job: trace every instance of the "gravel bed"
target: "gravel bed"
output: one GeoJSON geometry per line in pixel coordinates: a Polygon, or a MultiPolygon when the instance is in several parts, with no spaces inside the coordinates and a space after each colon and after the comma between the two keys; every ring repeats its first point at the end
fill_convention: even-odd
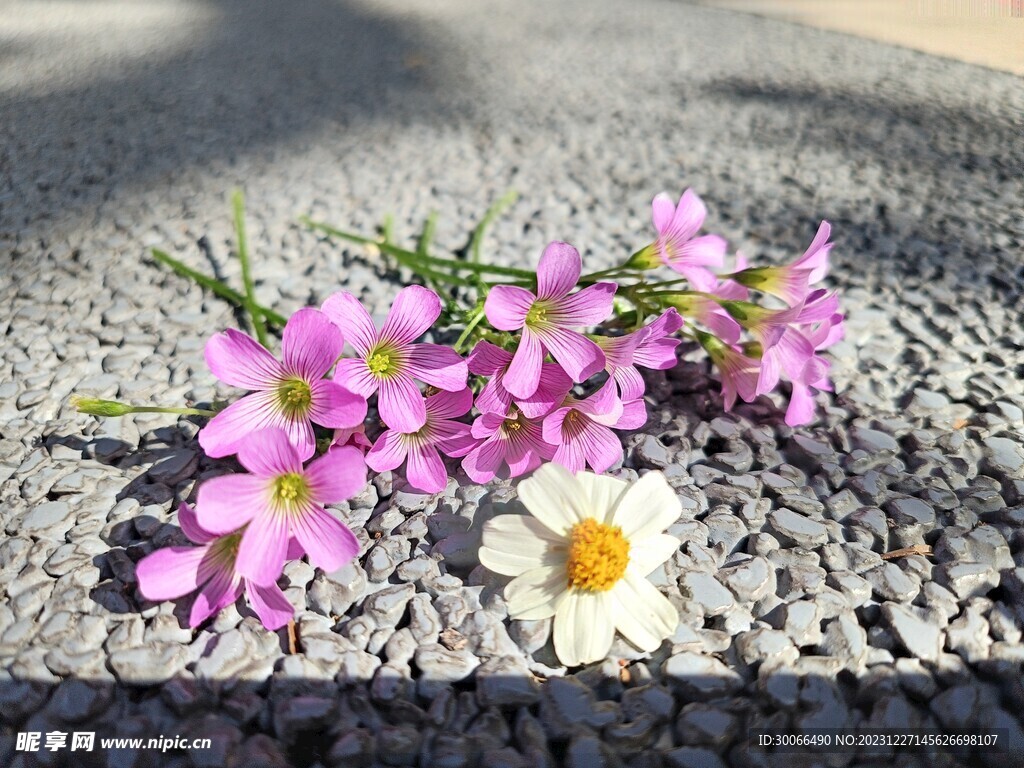
{"type": "Polygon", "coordinates": [[[1024,759],[1024,325],[1022,81],[1018,78],[853,38],[676,2],[440,0],[409,11],[405,4],[240,2],[64,5],[14,0],[0,25],[8,64],[0,79],[0,407],[0,764],[59,765],[70,753],[16,753],[15,732],[94,731],[102,735],[211,737],[209,752],[111,751],[116,766],[715,766],[1020,765],[1024,759]],[[824,217],[835,232],[831,285],[842,290],[849,337],[833,349],[836,396],[820,396],[821,421],[802,430],[785,427],[776,395],[726,413],[704,357],[689,351],[676,369],[648,377],[649,423],[624,439],[623,479],[659,468],[680,494],[679,553],[651,577],[680,610],[680,628],[655,654],[638,654],[620,640],[606,663],[566,671],[552,653],[549,622],[508,622],[499,578],[478,565],[479,530],[489,517],[518,506],[513,486],[474,487],[454,464],[444,493],[423,496],[387,472],[337,511],[360,533],[360,560],[328,575],[300,562],[288,565],[281,583],[297,608],[297,654],[239,603],[197,631],[184,628],[187,605],[149,604],[138,595],[133,564],[156,547],[183,540],[174,511],[201,479],[233,468],[199,454],[196,422],[155,415],[98,420],[74,414],[70,393],[169,403],[224,397],[202,360],[205,336],[239,321],[228,306],[147,260],[152,245],[237,280],[227,195],[245,186],[260,300],[287,313],[346,287],[382,313],[405,278],[361,251],[326,241],[295,223],[299,213],[370,231],[389,211],[410,240],[430,210],[439,210],[438,247],[458,248],[489,203],[511,186],[523,197],[488,235],[489,257],[529,267],[549,239],[569,239],[595,268],[611,264],[650,236],[649,198],[692,185],[709,203],[708,227],[754,258],[780,262],[800,254],[824,217]],[[1013,755],[816,753],[764,755],[747,750],[748,728],[1003,728],[1013,755]],[[883,559],[882,553],[921,545],[935,553],[883,559]]]}

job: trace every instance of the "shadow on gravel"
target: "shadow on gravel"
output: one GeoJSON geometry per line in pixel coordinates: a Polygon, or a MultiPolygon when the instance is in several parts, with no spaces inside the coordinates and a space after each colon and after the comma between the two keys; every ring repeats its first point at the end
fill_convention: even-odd
{"type": "MultiPolygon", "coordinates": [[[[117,196],[122,188],[159,186],[188,169],[219,163],[233,167],[254,153],[269,152],[327,124],[342,132],[355,121],[411,122],[432,114],[449,121],[455,112],[441,110],[436,95],[440,86],[457,90],[464,86],[456,64],[459,50],[446,47],[442,53],[411,17],[371,10],[371,5],[353,2],[204,0],[196,12],[203,25],[197,38],[165,56],[151,54],[136,60],[134,66],[108,70],[96,61],[96,79],[73,78],[62,87],[0,94],[0,146],[0,222],[6,218],[4,199],[34,197],[13,206],[26,217],[55,217],[70,200],[85,203],[117,196]]],[[[54,44],[48,33],[39,35],[41,42],[19,48],[3,39],[5,65],[17,68],[19,51],[38,57],[54,44]]],[[[81,17],[72,17],[80,28],[91,16],[87,2],[81,17]]],[[[153,20],[142,31],[153,36],[153,20]]]]}
{"type": "MultiPolygon", "coordinates": [[[[910,674],[879,677],[870,695],[856,692],[855,678],[844,670],[797,676],[765,663],[747,679],[702,675],[665,675],[662,680],[624,683],[593,666],[580,673],[587,685],[571,677],[544,679],[493,673],[502,659],[489,660],[456,681],[435,680],[421,673],[413,660],[408,678],[394,671],[395,665],[369,666],[365,674],[348,672],[369,655],[346,650],[327,662],[310,662],[302,652],[263,664],[245,657],[226,659],[224,646],[238,638],[203,635],[194,641],[203,657],[193,671],[146,669],[129,683],[71,676],[57,683],[26,679],[0,681],[0,760],[7,766],[256,766],[352,768],[375,765],[545,766],[560,765],[697,766],[786,765],[928,765],[1009,768],[1020,765],[1021,745],[1007,745],[1007,731],[985,717],[1007,680],[968,681],[932,698],[930,676],[910,674]],[[902,748],[856,745],[859,736],[908,734],[916,728],[947,735],[968,731],[996,737],[996,751],[973,748],[902,748]],[[801,731],[826,742],[820,750],[763,748],[755,731],[762,729],[779,736],[801,731]],[[77,734],[94,734],[94,748],[70,750],[77,734]],[[233,672],[221,677],[207,674],[212,658],[233,672]],[[36,750],[25,752],[24,734],[37,735],[36,750]],[[47,752],[47,740],[64,736],[64,747],[47,752]],[[837,742],[840,737],[855,740],[840,751],[837,742]],[[131,739],[137,742],[103,743],[103,739],[131,739]],[[319,676],[294,674],[314,667],[319,676]]],[[[120,669],[129,662],[124,651],[115,663],[120,669]]]]}

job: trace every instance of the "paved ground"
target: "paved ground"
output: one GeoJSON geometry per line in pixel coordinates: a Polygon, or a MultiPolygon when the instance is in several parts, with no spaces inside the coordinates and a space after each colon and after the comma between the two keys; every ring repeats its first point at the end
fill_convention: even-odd
{"type": "MultiPolygon", "coordinates": [[[[527,3],[445,0],[412,11],[396,2],[8,2],[0,16],[0,307],[0,520],[8,536],[0,545],[1,763],[32,764],[13,752],[16,731],[94,731],[130,736],[209,734],[215,751],[159,757],[142,750],[94,756],[118,765],[299,764],[537,765],[748,765],[747,727],[998,727],[1022,749],[1024,584],[1022,193],[1024,85],[1019,78],[846,36],[674,1],[527,3]],[[170,402],[215,394],[200,353],[207,333],[237,322],[227,306],[147,262],[146,247],[158,245],[201,267],[234,276],[227,195],[235,185],[246,188],[263,300],[287,312],[346,286],[383,311],[397,287],[392,275],[294,224],[301,213],[368,230],[389,211],[410,236],[432,208],[441,212],[440,244],[456,248],[489,202],[512,186],[523,198],[491,233],[491,257],[529,266],[549,239],[573,241],[593,264],[608,264],[648,237],[650,197],[692,185],[709,203],[709,225],[751,256],[781,260],[800,254],[822,217],[835,226],[833,285],[843,290],[850,338],[835,350],[836,398],[823,399],[824,420],[794,433],[766,400],[725,417],[704,365],[692,361],[650,381],[652,422],[627,444],[623,473],[664,466],[685,505],[675,531],[685,546],[657,579],[681,610],[680,632],[649,659],[614,648],[628,662],[625,683],[616,660],[570,675],[555,665],[544,625],[508,624],[495,582],[474,566],[473,543],[480,524],[514,494],[471,487],[460,474],[439,498],[419,497],[386,476],[340,512],[365,532],[362,565],[326,577],[301,564],[288,569],[284,583],[301,610],[301,655],[233,608],[196,634],[180,626],[178,611],[137,598],[133,562],[177,534],[171,505],[218,465],[195,454],[194,425],[161,417],[95,421],[70,412],[71,392],[170,402]],[[937,555],[881,561],[880,552],[923,542],[937,555]],[[460,652],[437,644],[448,627],[467,638],[460,652]],[[442,574],[429,555],[445,554],[442,574]]],[[[896,766],[957,764],[942,754],[886,758],[896,766]]],[[[865,755],[829,755],[826,765],[869,765],[865,755]]],[[[784,754],[765,765],[823,764],[784,754]]],[[[51,765],[67,752],[37,755],[51,765]]]]}

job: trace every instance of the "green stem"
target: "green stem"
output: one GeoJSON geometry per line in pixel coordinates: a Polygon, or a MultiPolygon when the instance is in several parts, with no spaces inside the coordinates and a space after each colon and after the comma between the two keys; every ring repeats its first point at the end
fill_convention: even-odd
{"type": "Polygon", "coordinates": [[[245,291],[245,306],[250,316],[254,331],[259,342],[266,349],[268,345],[265,320],[258,308],[256,302],[254,282],[251,273],[244,217],[244,199],[241,190],[235,190],[232,197],[235,229],[238,243],[238,254],[241,265],[242,278],[245,291]]]}
{"type": "Polygon", "coordinates": [[[535,279],[535,272],[514,268],[495,265],[481,264],[452,259],[417,254],[386,242],[337,229],[329,225],[314,221],[302,215],[300,221],[310,227],[336,237],[355,243],[377,246],[383,252],[400,259],[419,260],[423,263],[453,270],[495,275],[505,275],[530,280],[535,279]]]}
{"type": "MultiPolygon", "coordinates": [[[[189,267],[161,250],[154,248],[150,250],[154,259],[180,275],[190,279],[203,287],[208,289],[218,296],[243,309],[248,308],[246,297],[215,278],[208,276],[189,267]]],[[[288,322],[285,317],[270,309],[256,304],[255,308],[264,318],[275,325],[282,327],[288,322]]]]}
{"type": "Polygon", "coordinates": [[[518,198],[518,194],[514,189],[510,189],[505,194],[489,207],[473,233],[470,245],[471,264],[480,264],[482,242],[486,230],[492,222],[496,218],[505,210],[514,204],[518,198]]]}
{"type": "Polygon", "coordinates": [[[476,327],[483,319],[485,315],[484,307],[480,306],[475,312],[467,324],[465,329],[457,340],[454,346],[454,352],[461,353],[462,346],[476,327]]]}
{"type": "Polygon", "coordinates": [[[117,401],[73,396],[71,402],[78,412],[93,415],[107,417],[117,417],[133,413],[164,413],[182,415],[215,416],[219,410],[191,408],[179,408],[155,406],[135,406],[117,401]]]}
{"type": "Polygon", "coordinates": [[[421,257],[429,257],[429,249],[435,233],[437,223],[438,215],[436,211],[431,211],[426,220],[421,234],[417,244],[417,255],[421,257]]]}

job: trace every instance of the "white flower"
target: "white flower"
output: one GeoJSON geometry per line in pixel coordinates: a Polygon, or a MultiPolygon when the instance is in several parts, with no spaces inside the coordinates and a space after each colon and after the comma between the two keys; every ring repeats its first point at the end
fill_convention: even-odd
{"type": "Polygon", "coordinates": [[[554,616],[554,649],[560,661],[569,667],[604,659],[610,648],[616,631],[642,651],[653,651],[677,628],[679,612],[645,577],[681,547],[678,539],[662,532],[680,517],[680,501],[660,472],[648,473],[632,486],[618,479],[582,472],[575,475],[556,463],[547,463],[519,485],[519,498],[533,516],[501,515],[485,523],[479,561],[494,572],[515,577],[505,588],[505,598],[512,619],[537,620],[554,616]]]}

